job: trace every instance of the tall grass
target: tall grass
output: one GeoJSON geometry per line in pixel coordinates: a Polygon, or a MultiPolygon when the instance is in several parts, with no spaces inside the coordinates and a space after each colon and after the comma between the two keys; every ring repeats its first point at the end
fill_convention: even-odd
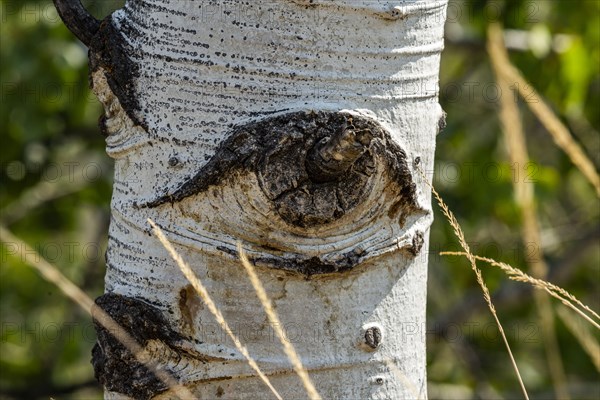
{"type": "MultiPolygon", "coordinates": [[[[522,166],[528,165],[529,159],[525,136],[517,103],[509,94],[511,90],[511,83],[502,71],[509,63],[508,52],[504,44],[502,28],[496,23],[491,23],[488,28],[488,40],[487,47],[491,63],[496,75],[499,88],[504,95],[500,97],[500,109],[499,116],[503,132],[508,149],[508,154],[513,165],[522,166]]],[[[534,196],[534,184],[524,179],[515,179],[513,183],[516,203],[520,210],[522,219],[522,240],[526,249],[529,244],[535,244],[536,251],[527,255],[527,261],[534,276],[544,279],[548,272],[548,267],[544,259],[544,254],[541,242],[541,236],[534,196]]],[[[553,311],[547,294],[541,291],[535,291],[534,298],[539,312],[548,366],[557,397],[564,400],[569,400],[570,396],[567,389],[566,378],[555,332],[555,324],[553,311]]]]}
{"type": "Polygon", "coordinates": [[[417,170],[420,174],[423,180],[430,188],[442,212],[453,229],[453,231],[458,240],[460,245],[463,249],[466,256],[476,277],[476,280],[482,290],[484,299],[495,321],[504,343],[523,394],[525,399],[529,399],[528,393],[526,389],[517,364],[508,341],[503,327],[499,319],[494,305],[492,302],[489,290],[483,279],[481,271],[477,266],[475,256],[471,253],[470,248],[465,238],[464,233],[457,220],[434,187],[429,182],[422,170],[417,165],[417,170]]]}

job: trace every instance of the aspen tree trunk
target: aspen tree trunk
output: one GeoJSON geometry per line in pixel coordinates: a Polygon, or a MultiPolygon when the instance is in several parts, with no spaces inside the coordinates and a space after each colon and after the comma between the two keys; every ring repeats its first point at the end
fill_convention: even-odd
{"type": "MultiPolygon", "coordinates": [[[[303,386],[290,366],[238,258],[236,243],[241,242],[276,308],[284,328],[323,398],[358,399],[426,398],[425,316],[428,239],[432,215],[429,190],[415,168],[432,171],[435,139],[444,115],[438,103],[438,76],[447,1],[294,0],[240,1],[133,0],[100,23],[88,15],[78,1],[54,0],[68,27],[90,48],[90,84],[107,111],[100,122],[115,169],[105,295],[96,300],[198,398],[264,399],[273,397],[220,328],[151,231],[146,218],[156,221],[205,285],[231,326],[285,399],[305,398],[303,386]]],[[[172,393],[101,328],[92,359],[97,377],[106,388],[106,398],[170,398],[172,393]]]]}

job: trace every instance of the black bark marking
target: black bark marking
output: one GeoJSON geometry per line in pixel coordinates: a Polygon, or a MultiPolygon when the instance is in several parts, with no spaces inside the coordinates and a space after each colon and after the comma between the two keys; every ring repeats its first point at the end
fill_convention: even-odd
{"type": "Polygon", "coordinates": [[[447,114],[444,112],[443,111],[442,115],[438,121],[438,134],[440,133],[446,128],[447,124],[446,118],[447,114]]]}
{"type": "Polygon", "coordinates": [[[422,232],[418,231],[414,233],[414,234],[411,245],[405,249],[409,256],[412,258],[416,257],[420,252],[424,243],[424,236],[422,232]]]}
{"type": "MultiPolygon", "coordinates": [[[[393,206],[395,214],[401,212],[403,216],[421,209],[417,204],[416,189],[406,161],[406,154],[391,138],[388,132],[376,122],[368,118],[340,112],[318,111],[307,111],[284,114],[235,127],[229,137],[221,145],[214,156],[188,181],[184,183],[174,192],[143,205],[141,207],[156,207],[166,203],[177,202],[223,183],[234,171],[249,171],[256,174],[263,191],[272,202],[281,218],[289,224],[305,228],[329,223],[343,216],[367,197],[378,162],[384,164],[384,171],[391,183],[399,187],[399,202],[393,206]]],[[[328,272],[344,269],[344,265],[326,265],[315,269],[328,272]]],[[[294,270],[305,270],[305,266],[299,266],[294,270]]],[[[313,261],[305,260],[303,265],[313,261]]]]}
{"type": "MultiPolygon", "coordinates": [[[[169,389],[153,373],[142,364],[137,361],[132,353],[94,319],[98,340],[92,351],[92,364],[94,368],[96,378],[106,389],[138,399],[149,399],[169,389]]],[[[143,347],[150,340],[159,340],[170,346],[183,338],[180,335],[169,328],[170,324],[158,309],[140,300],[112,293],[108,293],[96,299],[96,305],[106,312],[143,347]]]]}
{"type": "Polygon", "coordinates": [[[195,335],[195,326],[194,322],[197,315],[203,304],[197,293],[191,284],[188,284],[180,290],[178,305],[183,321],[183,327],[189,331],[191,335],[195,335]]]}
{"type": "MultiPolygon", "coordinates": [[[[308,279],[315,275],[338,273],[349,271],[358,265],[363,257],[368,254],[363,251],[354,250],[345,254],[341,259],[333,261],[327,261],[315,256],[303,259],[299,258],[263,257],[254,257],[247,255],[250,262],[255,266],[260,266],[278,269],[294,273],[298,273],[303,275],[308,279]]],[[[236,251],[219,245],[219,250],[234,257],[239,260],[239,255],[236,251]]]]}
{"type": "Polygon", "coordinates": [[[177,166],[180,162],[178,158],[176,157],[171,157],[168,161],[169,166],[173,167],[177,166]]]}
{"type": "Polygon", "coordinates": [[[367,329],[364,336],[365,338],[365,343],[372,349],[376,349],[380,346],[382,339],[382,335],[381,331],[379,327],[374,326],[367,329]]]}
{"type": "Polygon", "coordinates": [[[367,255],[365,253],[359,254],[355,251],[346,254],[342,259],[333,262],[325,261],[318,257],[313,257],[306,259],[290,259],[271,257],[262,257],[252,258],[251,261],[256,265],[261,265],[278,269],[299,273],[304,275],[309,278],[313,275],[337,273],[348,271],[355,267],[360,261],[361,256],[367,255]]]}
{"type": "MultiPolygon", "coordinates": [[[[137,125],[148,131],[146,123],[137,116],[142,112],[138,99],[139,95],[135,90],[134,82],[140,75],[139,67],[132,59],[134,51],[114,24],[110,15],[100,23],[99,28],[89,44],[90,80],[90,87],[93,87],[92,74],[102,68],[109,86],[129,118],[137,125]]],[[[129,29],[125,23],[120,29],[126,31],[129,29]]],[[[100,127],[102,131],[104,123],[101,122],[100,127]]]]}
{"type": "Polygon", "coordinates": [[[68,29],[84,44],[89,47],[93,39],[94,35],[98,32],[100,24],[98,20],[88,13],[79,0],[54,0],[54,4],[60,17],[68,29]]]}
{"type": "Polygon", "coordinates": [[[108,123],[108,119],[106,115],[104,113],[99,117],[98,121],[98,125],[100,130],[101,135],[105,138],[106,138],[111,135],[110,134],[107,123],[108,123]]]}

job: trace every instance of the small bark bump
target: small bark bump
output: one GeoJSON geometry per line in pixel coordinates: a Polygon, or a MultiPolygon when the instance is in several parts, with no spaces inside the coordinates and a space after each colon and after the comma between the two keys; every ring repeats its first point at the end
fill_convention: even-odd
{"type": "Polygon", "coordinates": [[[179,159],[177,157],[173,156],[174,157],[169,158],[168,162],[169,166],[174,167],[178,166],[180,163],[179,159]]]}
{"type": "Polygon", "coordinates": [[[446,118],[446,114],[444,111],[438,121],[438,134],[440,133],[446,128],[447,124],[446,118]]]}
{"type": "Polygon", "coordinates": [[[347,128],[336,132],[333,136],[322,139],[310,152],[307,159],[306,166],[309,176],[314,182],[330,182],[340,177],[349,170],[354,163],[367,151],[373,138],[372,133],[367,129],[360,131],[351,128],[347,128]]]}
{"type": "Polygon", "coordinates": [[[424,241],[424,236],[422,232],[418,231],[413,235],[411,246],[407,247],[406,250],[409,254],[410,257],[413,258],[417,256],[420,252],[423,246],[425,239],[424,241]]]}
{"type": "Polygon", "coordinates": [[[382,340],[382,332],[380,326],[372,326],[367,328],[364,335],[365,343],[368,347],[374,350],[378,348],[381,344],[382,340]]]}

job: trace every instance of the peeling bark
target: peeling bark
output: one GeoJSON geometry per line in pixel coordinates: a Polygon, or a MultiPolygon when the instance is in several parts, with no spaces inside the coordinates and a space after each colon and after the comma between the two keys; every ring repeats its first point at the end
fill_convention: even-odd
{"type": "MultiPolygon", "coordinates": [[[[98,303],[127,328],[142,345],[199,398],[266,398],[268,391],[213,320],[164,249],[151,234],[145,219],[155,219],[210,292],[224,315],[284,398],[299,398],[304,391],[280,347],[238,259],[236,244],[240,240],[275,306],[286,331],[323,398],[359,398],[364,399],[425,397],[425,315],[428,233],[432,218],[429,189],[415,172],[417,162],[425,170],[432,169],[436,134],[443,128],[443,113],[437,101],[439,59],[442,48],[446,1],[293,0],[244,2],[240,0],[211,1],[131,0],[84,37],[90,48],[90,82],[106,111],[100,124],[107,143],[107,152],[115,161],[115,177],[107,258],[106,293],[98,303]],[[396,378],[399,369],[406,379],[396,378]]],[[[100,329],[93,364],[109,398],[168,398],[172,394],[144,371],[107,332],[100,329]]]]}
{"type": "MultiPolygon", "coordinates": [[[[140,66],[132,61],[129,54],[132,50],[131,46],[124,40],[119,30],[109,16],[100,25],[97,31],[91,39],[89,46],[89,61],[91,77],[99,70],[104,76],[113,94],[117,97],[127,116],[134,124],[142,127],[147,131],[148,127],[140,117],[141,111],[134,83],[139,76],[139,70],[140,66]]],[[[109,136],[106,126],[106,120],[109,116],[104,115],[100,122],[100,127],[105,136],[109,136]]],[[[93,77],[90,81],[90,86],[94,89],[94,80],[93,77]]]]}

